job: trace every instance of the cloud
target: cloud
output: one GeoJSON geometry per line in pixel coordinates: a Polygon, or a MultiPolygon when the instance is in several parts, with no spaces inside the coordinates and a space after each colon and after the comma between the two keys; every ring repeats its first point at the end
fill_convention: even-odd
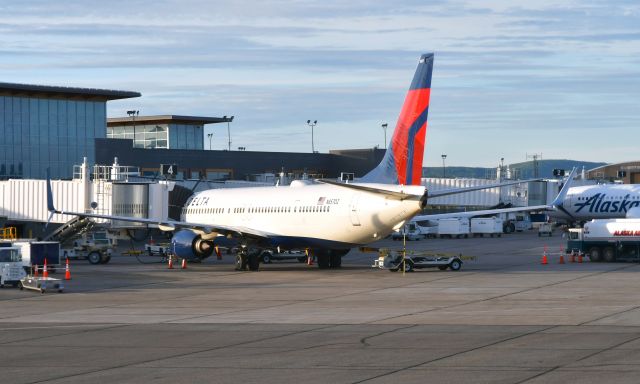
{"type": "MultiPolygon", "coordinates": [[[[333,148],[365,147],[383,143],[380,122],[395,122],[419,54],[431,50],[436,52],[426,160],[438,166],[440,151],[449,152],[448,163],[464,165],[491,165],[509,149],[513,157],[524,150],[557,153],[584,159],[586,148],[593,160],[616,161],[633,157],[634,152],[624,153],[625,146],[616,145],[614,137],[624,135],[629,143],[640,139],[640,134],[632,131],[640,122],[635,111],[639,102],[640,76],[640,7],[633,1],[588,2],[543,0],[534,2],[488,1],[350,1],[166,1],[72,1],[63,7],[55,2],[37,0],[26,3],[0,4],[0,81],[141,91],[143,98],[109,102],[109,116],[118,116],[134,106],[145,114],[234,115],[234,145],[260,150],[283,150],[284,137],[289,151],[309,151],[306,119],[318,119],[318,148],[323,151],[333,148]],[[605,128],[609,134],[603,139],[598,137],[605,128]]],[[[206,128],[225,144],[223,128],[212,126],[206,128]]]]}

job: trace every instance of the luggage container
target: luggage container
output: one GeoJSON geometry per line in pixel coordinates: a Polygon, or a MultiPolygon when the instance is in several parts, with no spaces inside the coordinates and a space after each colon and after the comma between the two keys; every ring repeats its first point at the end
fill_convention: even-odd
{"type": "Polygon", "coordinates": [[[472,218],[470,222],[470,231],[474,237],[482,237],[486,234],[492,237],[496,236],[501,237],[503,229],[503,220],[499,218],[495,217],[489,218],[472,218]]]}
{"type": "Polygon", "coordinates": [[[446,237],[451,238],[455,237],[460,238],[464,237],[467,238],[470,232],[470,227],[469,220],[465,218],[448,218],[444,219],[440,219],[438,222],[438,234],[441,239],[446,237]]]}

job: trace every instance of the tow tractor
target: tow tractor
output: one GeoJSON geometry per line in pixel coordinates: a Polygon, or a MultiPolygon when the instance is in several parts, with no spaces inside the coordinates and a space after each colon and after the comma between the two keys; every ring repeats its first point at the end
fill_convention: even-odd
{"type": "Polygon", "coordinates": [[[5,285],[10,284],[14,287],[18,286],[22,278],[26,277],[25,269],[23,268],[20,248],[16,247],[4,247],[0,249],[0,288],[4,287],[5,285]]]}
{"type": "MultiPolygon", "coordinates": [[[[437,268],[441,270],[451,269],[453,271],[459,271],[463,263],[463,259],[473,260],[473,257],[444,253],[424,251],[408,251],[398,250],[380,249],[376,251],[380,254],[372,266],[382,269],[387,269],[393,272],[404,270],[404,272],[410,272],[416,269],[433,268],[437,268]]],[[[365,249],[361,248],[361,251],[368,251],[365,249]]]]}

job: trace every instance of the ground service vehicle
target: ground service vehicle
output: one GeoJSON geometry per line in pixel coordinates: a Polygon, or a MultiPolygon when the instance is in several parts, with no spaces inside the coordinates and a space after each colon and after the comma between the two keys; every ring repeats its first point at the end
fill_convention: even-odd
{"type": "Polygon", "coordinates": [[[538,237],[544,236],[548,236],[551,237],[553,232],[553,225],[550,223],[544,222],[539,224],[538,229],[538,237]]]}
{"type": "Polygon", "coordinates": [[[90,232],[84,232],[78,237],[66,243],[63,246],[60,251],[63,258],[76,259],[87,259],[92,264],[105,264],[109,262],[111,258],[113,250],[113,244],[106,231],[94,231],[90,232]]]}
{"type": "Polygon", "coordinates": [[[406,241],[416,241],[421,239],[426,238],[426,234],[423,233],[421,229],[417,224],[413,222],[409,222],[403,226],[400,230],[392,233],[392,240],[396,241],[406,239],[406,241]]]}
{"type": "Polygon", "coordinates": [[[447,218],[438,220],[438,234],[441,239],[446,237],[451,238],[455,237],[457,238],[468,237],[470,232],[470,223],[468,218],[447,218]]]}
{"type": "Polygon", "coordinates": [[[42,267],[46,258],[48,270],[53,273],[57,267],[60,267],[60,243],[53,241],[18,240],[10,242],[0,242],[0,247],[16,247],[20,249],[21,261],[23,267],[27,272],[31,270],[32,266],[36,265],[42,267]]]}
{"type": "Polygon", "coordinates": [[[496,236],[500,237],[503,231],[503,220],[499,218],[495,217],[489,218],[472,218],[470,221],[470,231],[474,237],[482,237],[486,234],[492,237],[496,236]]]}
{"type": "Polygon", "coordinates": [[[437,268],[441,270],[451,269],[453,271],[459,271],[462,265],[462,260],[457,256],[433,253],[410,252],[406,252],[404,256],[402,251],[385,251],[375,260],[372,266],[382,269],[387,269],[393,272],[401,271],[410,272],[416,269],[431,268],[437,268]]]}
{"type": "Polygon", "coordinates": [[[301,263],[307,261],[307,257],[305,253],[301,251],[289,251],[279,252],[271,250],[265,250],[261,253],[260,258],[262,263],[268,264],[275,260],[296,260],[301,263]]]}
{"type": "Polygon", "coordinates": [[[591,262],[640,261],[640,219],[597,219],[586,223],[583,228],[573,228],[569,229],[566,251],[567,253],[576,252],[581,252],[589,256],[591,262]]]}
{"type": "Polygon", "coordinates": [[[26,277],[26,273],[22,265],[22,260],[19,247],[4,247],[0,249],[0,288],[4,287],[5,285],[10,284],[16,288],[22,278],[26,277]]]}

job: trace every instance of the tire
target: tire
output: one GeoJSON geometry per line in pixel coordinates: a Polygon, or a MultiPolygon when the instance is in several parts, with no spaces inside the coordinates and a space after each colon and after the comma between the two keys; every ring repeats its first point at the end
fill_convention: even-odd
{"type": "Polygon", "coordinates": [[[456,259],[455,259],[449,264],[449,268],[453,271],[458,271],[461,269],[462,263],[460,260],[456,259]]]}
{"type": "Polygon", "coordinates": [[[319,269],[326,269],[330,268],[330,258],[329,254],[325,253],[323,253],[317,255],[317,264],[319,269]]]}
{"type": "Polygon", "coordinates": [[[588,255],[589,253],[589,259],[593,262],[598,262],[602,261],[602,254],[600,248],[596,247],[592,247],[594,248],[589,249],[588,255]]]}
{"type": "Polygon", "coordinates": [[[265,251],[265,252],[262,253],[261,258],[262,262],[266,264],[270,264],[272,262],[271,255],[270,253],[265,251]]]}
{"type": "Polygon", "coordinates": [[[248,257],[248,266],[250,271],[258,271],[259,269],[259,263],[260,259],[259,255],[254,253],[255,254],[250,254],[248,257]]]}
{"type": "Polygon", "coordinates": [[[88,254],[87,259],[91,265],[92,264],[95,265],[100,264],[102,257],[100,253],[96,251],[93,251],[88,254]]]}
{"type": "Polygon", "coordinates": [[[337,268],[341,268],[342,256],[339,254],[335,254],[331,253],[330,256],[330,268],[337,269],[337,268]]]}
{"type": "Polygon", "coordinates": [[[235,270],[239,271],[243,271],[247,269],[247,257],[245,254],[239,253],[236,255],[236,259],[235,270]]]}
{"type": "MultiPolygon", "coordinates": [[[[414,270],[412,261],[406,260],[404,262],[404,272],[411,272],[414,270]]],[[[403,266],[401,262],[400,267],[401,269],[403,266]]]]}
{"type": "Polygon", "coordinates": [[[615,252],[613,248],[611,247],[606,247],[603,252],[603,261],[606,262],[611,263],[616,261],[615,252]]]}

